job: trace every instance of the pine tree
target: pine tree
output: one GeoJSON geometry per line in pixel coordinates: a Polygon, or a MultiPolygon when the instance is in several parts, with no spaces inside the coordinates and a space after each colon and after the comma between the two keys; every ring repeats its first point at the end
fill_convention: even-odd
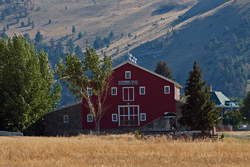
{"type": "Polygon", "coordinates": [[[72,33],[75,34],[76,30],[74,24],[72,28],[72,33]]]}
{"type": "Polygon", "coordinates": [[[70,39],[67,44],[67,48],[70,54],[73,54],[74,48],[74,44],[72,40],[73,39],[70,39]]]}
{"type": "Polygon", "coordinates": [[[35,24],[33,20],[32,22],[32,29],[36,28],[35,27],[35,24]]]}
{"type": "Polygon", "coordinates": [[[194,130],[201,130],[203,134],[206,130],[211,130],[213,127],[218,125],[219,121],[218,116],[219,118],[219,111],[218,109],[214,109],[215,106],[214,101],[210,101],[210,97],[211,95],[209,92],[209,88],[207,87],[204,92],[203,90],[207,81],[201,82],[202,76],[202,71],[195,61],[193,67],[193,71],[189,71],[189,79],[187,80],[185,90],[184,88],[185,95],[187,99],[185,104],[181,106],[181,112],[182,116],[178,121],[182,126],[186,126],[190,127],[194,130]]]}
{"type": "Polygon", "coordinates": [[[245,120],[246,121],[249,123],[250,123],[250,90],[245,97],[243,101],[243,106],[240,110],[241,113],[245,120]]]}
{"type": "Polygon", "coordinates": [[[156,73],[161,75],[165,77],[175,81],[177,79],[173,79],[173,75],[172,72],[174,71],[170,70],[170,69],[167,65],[165,61],[161,62],[160,60],[158,63],[157,61],[157,64],[156,68],[154,72],[156,72],[156,73]]]}
{"type": "Polygon", "coordinates": [[[82,59],[83,58],[83,54],[82,50],[79,45],[77,45],[74,51],[75,52],[75,56],[76,55],[82,59]]]}
{"type": "Polygon", "coordinates": [[[78,37],[79,39],[83,37],[83,35],[81,31],[80,31],[78,35],[78,37]]]}
{"type": "Polygon", "coordinates": [[[43,40],[43,34],[42,36],[39,30],[35,36],[35,42],[39,43],[40,42],[43,40]]]}

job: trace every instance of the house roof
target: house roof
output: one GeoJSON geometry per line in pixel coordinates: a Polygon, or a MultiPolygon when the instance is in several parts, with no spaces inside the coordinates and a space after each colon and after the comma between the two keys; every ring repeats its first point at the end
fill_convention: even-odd
{"type": "Polygon", "coordinates": [[[130,64],[147,72],[159,77],[172,83],[176,85],[175,86],[179,87],[177,88],[182,88],[182,86],[178,83],[172,80],[161,75],[149,70],[142,67],[129,61],[127,61],[125,62],[120,64],[114,68],[112,69],[114,70],[126,64],[130,64]]]}
{"type": "Polygon", "coordinates": [[[234,102],[230,103],[232,104],[232,106],[228,104],[225,103],[227,102],[231,102],[231,100],[225,96],[222,92],[218,91],[213,91],[209,93],[211,93],[211,95],[210,100],[214,100],[215,102],[215,106],[218,107],[231,108],[231,107],[235,108],[239,108],[239,106],[234,102]]]}

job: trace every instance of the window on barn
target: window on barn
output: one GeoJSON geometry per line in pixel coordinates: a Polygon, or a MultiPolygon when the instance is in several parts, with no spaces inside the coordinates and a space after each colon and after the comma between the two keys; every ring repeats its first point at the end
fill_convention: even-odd
{"type": "Polygon", "coordinates": [[[170,94],[170,86],[164,86],[164,94],[170,94]]]}
{"type": "Polygon", "coordinates": [[[140,125],[139,120],[139,106],[119,106],[118,110],[119,114],[119,126],[138,126],[140,125]]]}
{"type": "Polygon", "coordinates": [[[87,88],[88,95],[91,96],[92,96],[92,88],[87,88]]]}
{"type": "Polygon", "coordinates": [[[139,89],[139,93],[140,95],[144,95],[145,93],[145,87],[140,87],[139,89]]]}
{"type": "Polygon", "coordinates": [[[134,101],[134,87],[123,87],[123,101],[134,101]]]}
{"type": "Polygon", "coordinates": [[[117,87],[112,87],[111,90],[111,95],[117,95],[117,87]]]}
{"type": "Polygon", "coordinates": [[[93,122],[93,118],[92,114],[88,114],[87,117],[87,122],[93,122]]]}
{"type": "Polygon", "coordinates": [[[131,79],[131,71],[125,71],[125,79],[131,79]]]}
{"type": "Polygon", "coordinates": [[[141,121],[146,121],[146,113],[142,113],[140,114],[141,116],[141,121]]]}
{"type": "Polygon", "coordinates": [[[69,119],[68,115],[64,115],[63,118],[64,123],[69,123],[69,119]]]}
{"type": "Polygon", "coordinates": [[[112,122],[117,122],[118,121],[117,116],[117,114],[112,114],[112,122]]]}

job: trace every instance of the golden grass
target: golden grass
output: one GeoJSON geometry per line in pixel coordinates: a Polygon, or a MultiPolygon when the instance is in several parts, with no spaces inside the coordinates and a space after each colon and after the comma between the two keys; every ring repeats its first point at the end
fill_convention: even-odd
{"type": "Polygon", "coordinates": [[[160,138],[143,141],[135,139],[134,136],[125,135],[109,136],[102,136],[96,137],[92,136],[78,135],[80,136],[67,138],[59,137],[0,137],[0,166],[85,166],[249,166],[250,162],[250,141],[239,141],[228,139],[224,141],[212,142],[189,142],[168,140],[164,137],[160,138]]]}

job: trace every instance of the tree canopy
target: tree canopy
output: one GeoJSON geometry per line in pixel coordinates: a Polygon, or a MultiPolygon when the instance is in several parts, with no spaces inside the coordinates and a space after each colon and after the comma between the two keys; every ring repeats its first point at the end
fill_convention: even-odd
{"type": "Polygon", "coordinates": [[[177,79],[173,79],[173,75],[172,73],[173,71],[168,67],[166,62],[164,60],[163,62],[159,61],[158,63],[157,61],[157,65],[154,72],[155,72],[165,77],[175,81],[177,79]]]}
{"type": "Polygon", "coordinates": [[[43,36],[40,32],[39,30],[35,36],[35,42],[39,43],[40,42],[43,40],[43,36]]]}
{"type": "Polygon", "coordinates": [[[92,114],[95,124],[95,130],[99,133],[99,123],[108,106],[105,105],[105,100],[107,96],[110,92],[110,87],[112,70],[112,66],[113,62],[110,56],[108,57],[105,52],[104,55],[103,60],[100,60],[94,48],[86,48],[86,53],[84,57],[84,62],[77,56],[72,56],[71,54],[67,54],[65,61],[61,60],[58,67],[56,68],[56,72],[59,80],[63,80],[64,83],[67,83],[67,86],[73,94],[77,95],[77,98],[84,99],[86,103],[85,106],[89,108],[89,113],[92,114]],[[91,86],[93,94],[97,96],[91,100],[90,95],[88,91],[91,86]],[[87,72],[90,75],[86,75],[87,72]]]}
{"type": "Polygon", "coordinates": [[[240,111],[246,122],[247,121],[249,124],[250,122],[250,90],[245,97],[243,101],[243,105],[240,111]]]}
{"type": "Polygon", "coordinates": [[[203,90],[207,81],[201,82],[202,76],[202,71],[195,61],[193,67],[193,71],[189,71],[189,79],[187,80],[185,89],[184,90],[186,98],[187,96],[186,102],[185,104],[181,106],[181,112],[182,116],[178,121],[182,126],[186,126],[191,127],[191,128],[197,130],[201,130],[203,134],[205,131],[210,130],[219,123],[219,111],[218,109],[214,109],[215,106],[214,101],[210,101],[210,98],[211,94],[209,93],[209,89],[207,86],[204,92],[203,90]]]}
{"type": "Polygon", "coordinates": [[[56,108],[60,99],[61,85],[57,85],[54,89],[54,77],[48,61],[48,56],[41,49],[39,56],[34,49],[33,44],[29,44],[24,37],[18,37],[15,35],[12,39],[8,39],[8,44],[4,39],[0,39],[0,130],[23,131],[39,119],[44,116],[46,112],[56,108]]]}

